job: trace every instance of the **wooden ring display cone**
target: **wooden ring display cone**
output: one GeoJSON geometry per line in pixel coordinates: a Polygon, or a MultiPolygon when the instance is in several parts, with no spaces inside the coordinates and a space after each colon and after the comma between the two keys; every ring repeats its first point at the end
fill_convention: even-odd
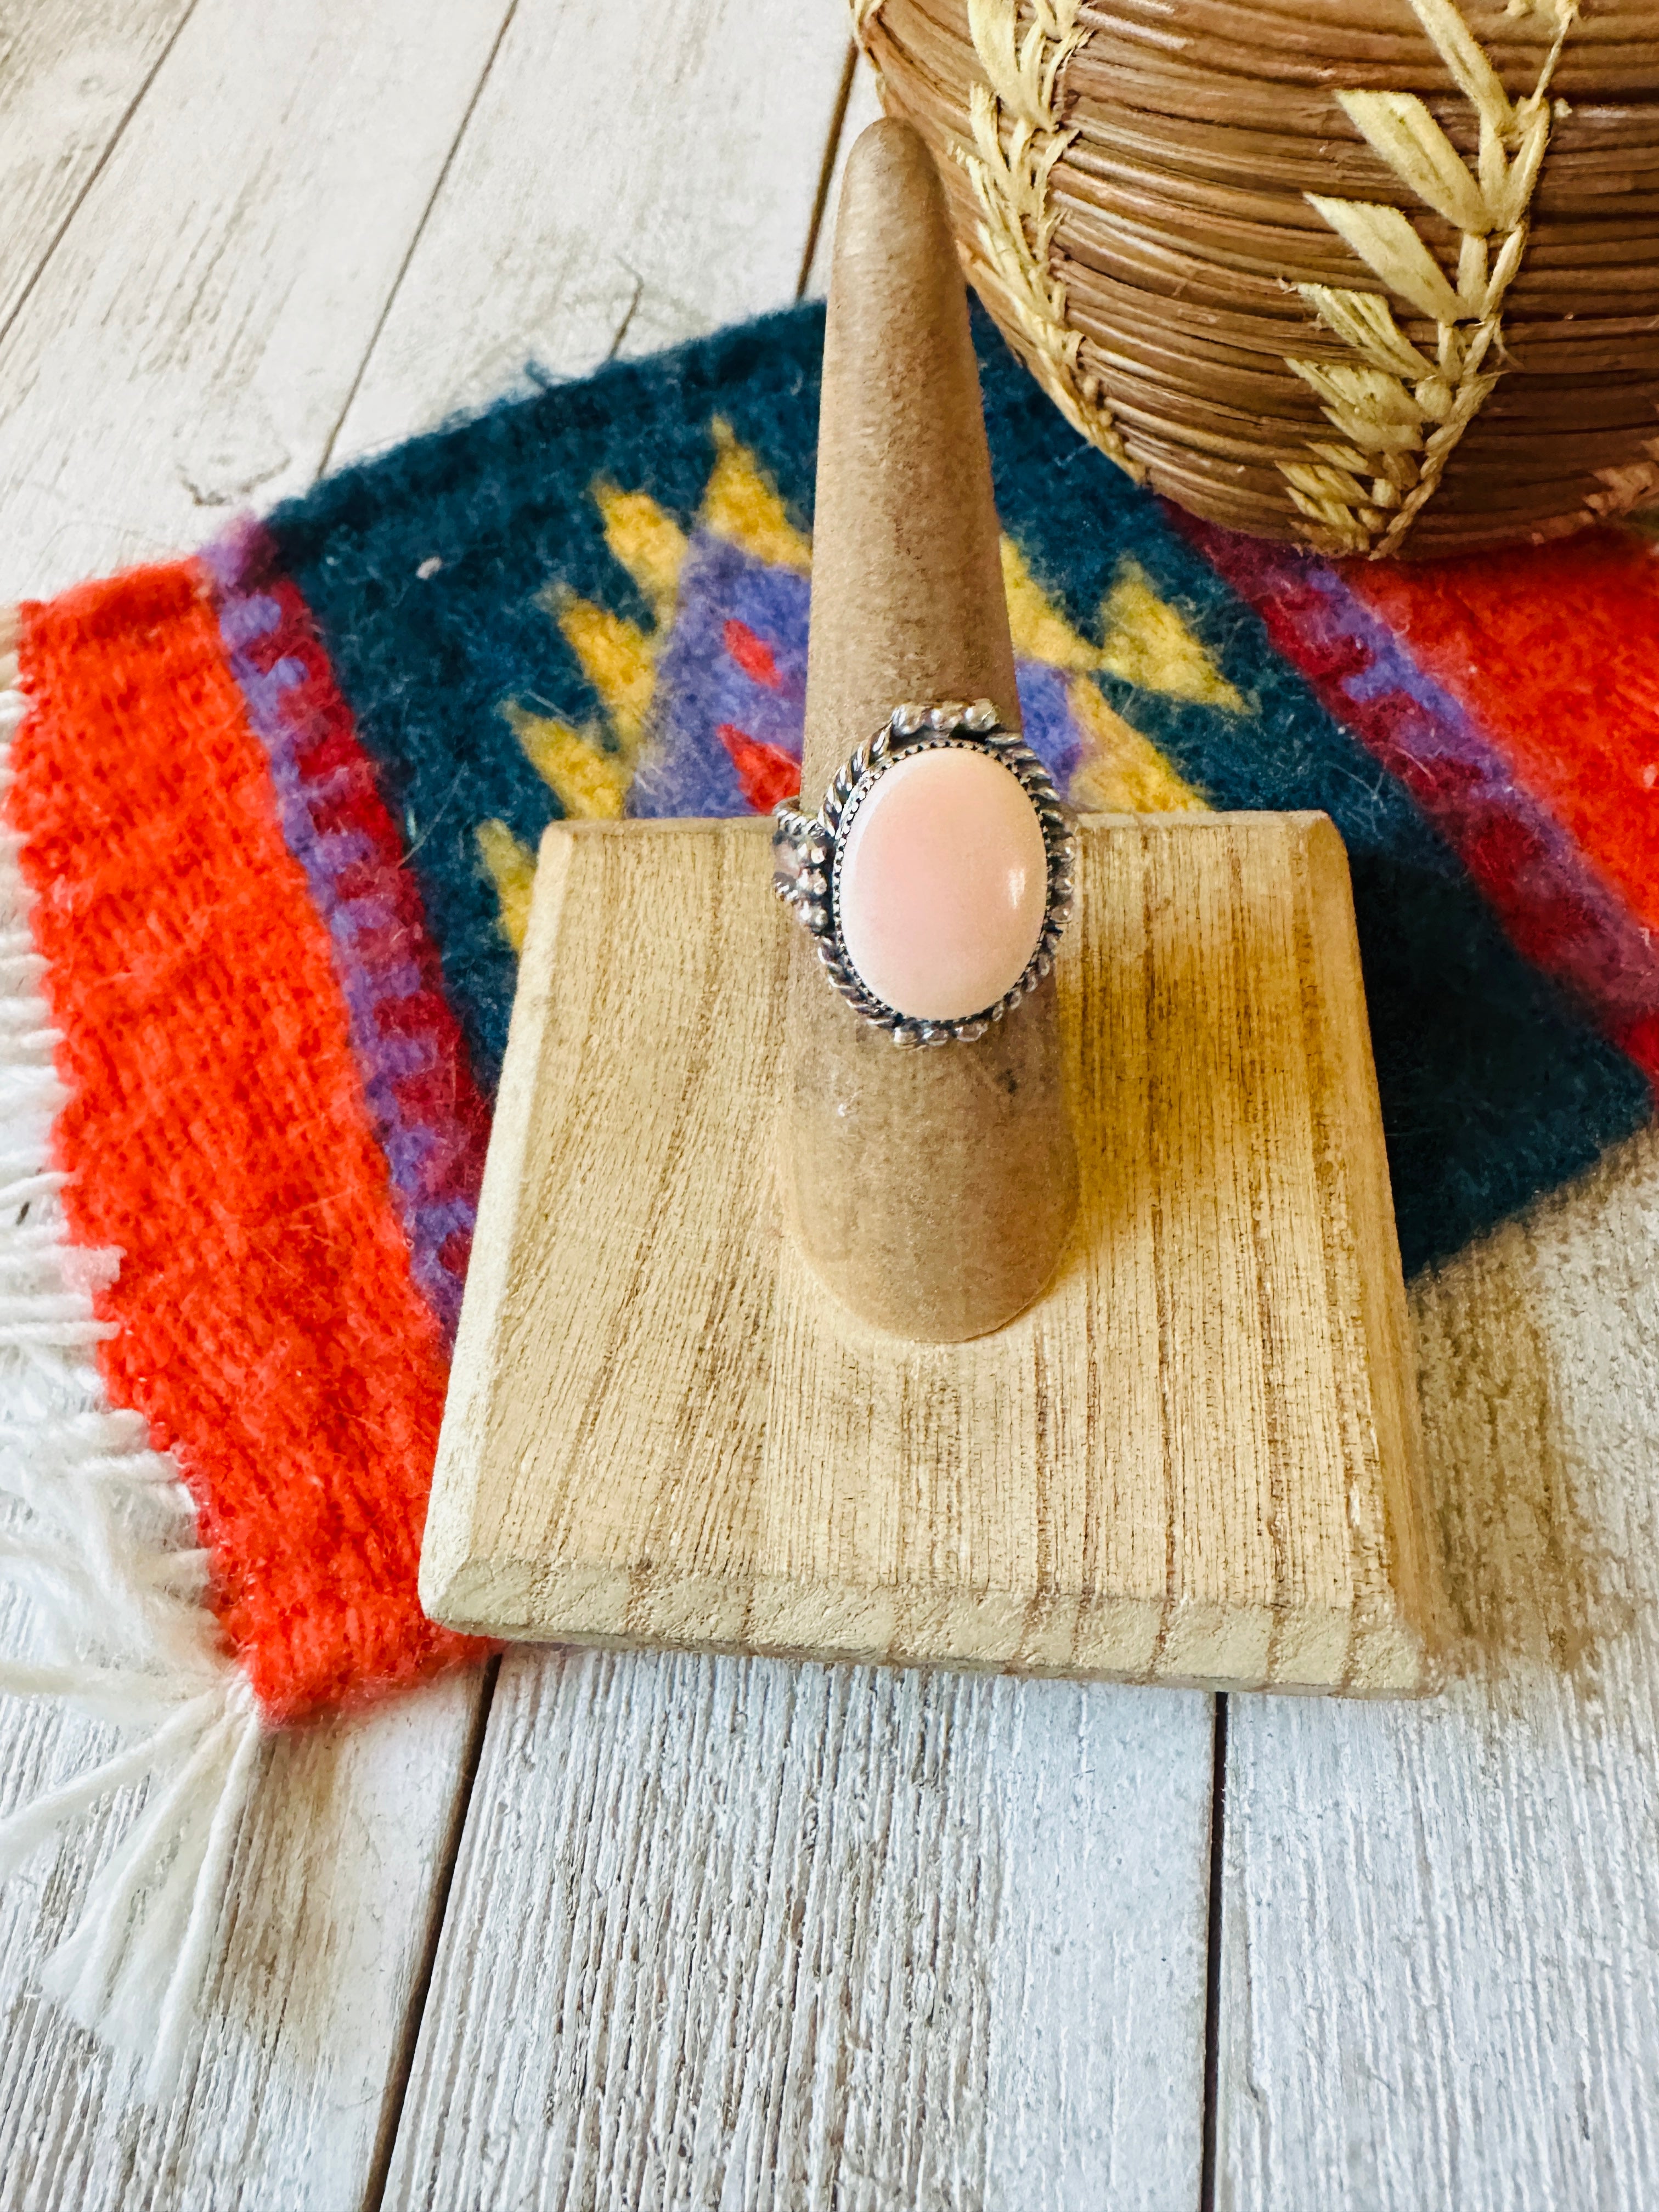
{"type": "MultiPolygon", "coordinates": [[[[963,283],[932,158],[908,126],[883,121],[862,134],[848,164],[836,235],[823,363],[802,804],[814,809],[835,771],[901,702],[989,698],[1011,726],[1020,721],[989,461],[963,283]]],[[[802,937],[792,953],[781,1152],[790,1224],[823,1281],[864,1319],[917,1340],[963,1340],[999,1328],[1028,1306],[1053,1273],[1076,1207],[1075,1153],[1062,1091],[1053,978],[977,1042],[904,1054],[828,989],[811,941],[802,937]]]]}
{"type": "MultiPolygon", "coordinates": [[[[1407,1695],[1432,1684],[1437,1614],[1407,1322],[1344,849],[1322,815],[1086,817],[1079,828],[1075,904],[1050,985],[981,1042],[906,1055],[831,995],[796,924],[773,899],[767,823],[555,824],[544,839],[433,1489],[420,1587],[435,1620],[493,1636],[975,1666],[1211,1685],[1407,1695]]],[[[976,390],[956,265],[935,246],[939,189],[916,141],[890,123],[865,134],[848,167],[826,351],[805,802],[902,696],[986,694],[1006,715],[1017,708],[976,390]]]]}

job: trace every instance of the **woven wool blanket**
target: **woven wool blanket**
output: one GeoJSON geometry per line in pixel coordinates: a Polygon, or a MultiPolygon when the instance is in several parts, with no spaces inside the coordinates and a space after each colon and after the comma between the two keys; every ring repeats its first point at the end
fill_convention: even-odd
{"type": "MultiPolygon", "coordinates": [[[[10,1498],[8,1562],[36,1601],[37,1646],[0,1667],[0,1690],[75,1699],[134,1729],[130,1749],[0,1826],[0,1873],[106,1792],[147,1778],[146,1806],[49,1969],[55,1992],[168,2085],[202,1980],[238,1821],[268,1732],[387,1696],[481,1650],[424,1620],[416,1592],[423,1512],[539,832],[553,818],[761,812],[797,788],[805,684],[821,310],[807,308],[509,403],[345,472],[193,556],[18,610],[6,695],[0,1079],[0,1488],[10,1498]]],[[[1646,1121],[1659,1069],[1659,571],[1646,538],[1625,529],[1435,568],[1336,567],[1183,520],[1080,444],[983,323],[976,324],[1025,731],[1074,805],[1107,811],[1322,808],[1347,842],[1402,1250],[1408,1273],[1430,1267],[1646,1121]]]]}

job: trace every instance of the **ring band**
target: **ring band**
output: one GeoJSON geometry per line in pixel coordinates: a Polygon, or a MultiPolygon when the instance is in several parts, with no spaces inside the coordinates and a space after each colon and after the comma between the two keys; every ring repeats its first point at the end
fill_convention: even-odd
{"type": "MultiPolygon", "coordinates": [[[[856,1012],[903,1047],[972,1041],[1014,1008],[1049,973],[1070,908],[1074,853],[1073,816],[1061,801],[1045,768],[1018,732],[1002,724],[990,701],[899,706],[870,742],[857,748],[832,779],[817,816],[806,815],[787,800],[775,809],[775,888],[816,941],[829,981],[856,1012]],[[1018,784],[1035,816],[1042,842],[1043,902],[1032,949],[1015,981],[976,1012],[946,1018],[900,1010],[860,973],[842,925],[848,854],[858,823],[874,819],[869,803],[884,779],[901,765],[942,750],[971,752],[994,761],[1018,784]]],[[[1008,816],[992,782],[990,794],[1003,817],[1008,816]]],[[[1030,846],[1030,826],[1014,828],[1030,846]]],[[[1015,869],[1009,881],[1022,884],[1024,876],[1015,869]]]]}

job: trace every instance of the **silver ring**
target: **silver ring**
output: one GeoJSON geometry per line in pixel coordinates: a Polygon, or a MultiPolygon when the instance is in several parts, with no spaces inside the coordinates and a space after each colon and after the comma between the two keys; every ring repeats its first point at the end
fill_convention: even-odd
{"type": "Polygon", "coordinates": [[[972,1041],[1018,1006],[1050,971],[1073,898],[1073,816],[1060,798],[1046,769],[1018,731],[1002,725],[990,701],[899,706],[869,743],[857,748],[832,779],[817,816],[808,816],[787,800],[775,808],[775,888],[817,942],[820,958],[830,983],[856,1012],[904,1047],[972,1041]],[[927,750],[964,748],[994,759],[1019,781],[1038,818],[1047,860],[1046,902],[1036,944],[1024,972],[995,1003],[961,1019],[924,1019],[902,1012],[877,995],[859,974],[842,938],[838,912],[842,871],[854,822],[881,778],[898,763],[927,750]]]}

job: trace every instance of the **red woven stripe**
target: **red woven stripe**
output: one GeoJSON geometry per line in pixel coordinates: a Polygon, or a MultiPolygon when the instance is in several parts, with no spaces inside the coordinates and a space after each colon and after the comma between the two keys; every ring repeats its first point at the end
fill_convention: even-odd
{"type": "Polygon", "coordinates": [[[446,1380],[434,1316],[418,1293],[353,1060],[325,934],[279,830],[264,755],[249,729],[196,568],[181,564],[139,572],[25,611],[21,668],[33,709],[14,747],[9,817],[21,831],[70,1097],[58,1130],[73,1237],[125,1255],[101,1310],[120,1328],[99,1354],[111,1398],[146,1415],[158,1445],[175,1450],[198,1503],[223,1626],[269,1715],[283,1722],[399,1686],[479,1649],[427,1623],[416,1597],[418,1550],[446,1380]]]}
{"type": "Polygon", "coordinates": [[[1545,803],[1645,925],[1659,926],[1659,565],[1644,541],[1627,532],[1604,531],[1541,549],[1521,549],[1422,567],[1353,564],[1344,572],[1350,586],[1401,635],[1419,665],[1474,714],[1525,785],[1545,803]]]}
{"type": "Polygon", "coordinates": [[[1357,594],[1355,573],[1344,575],[1277,545],[1239,537],[1179,514],[1176,524],[1259,614],[1275,648],[1305,676],[1322,703],[1412,794],[1462,859],[1522,956],[1559,981],[1659,1086],[1659,957],[1599,865],[1589,858],[1467,709],[1401,653],[1398,636],[1357,594]],[[1379,666],[1377,639],[1387,640],[1388,655],[1379,666]]]}

